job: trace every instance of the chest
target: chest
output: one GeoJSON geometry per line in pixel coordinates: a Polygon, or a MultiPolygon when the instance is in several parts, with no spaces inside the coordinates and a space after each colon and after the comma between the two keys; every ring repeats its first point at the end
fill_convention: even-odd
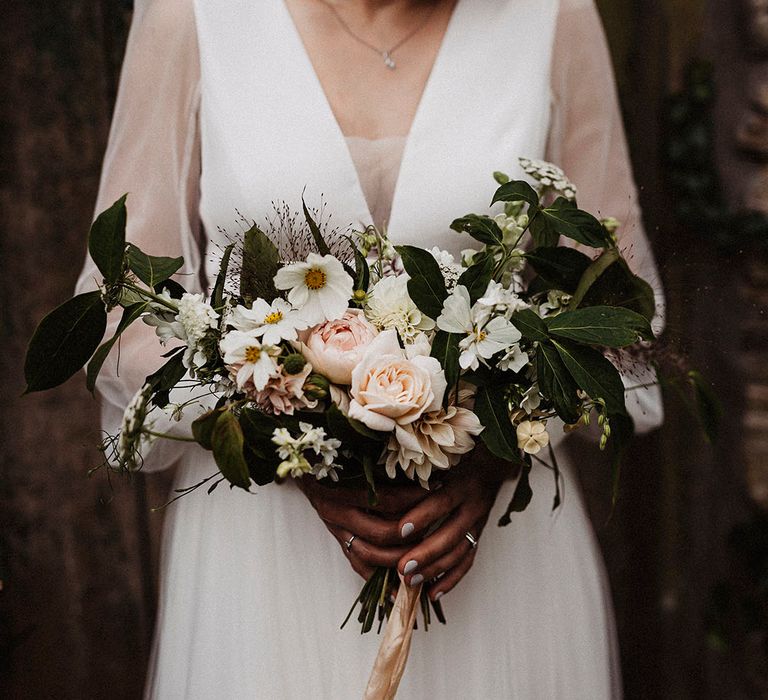
{"type": "MultiPolygon", "coordinates": [[[[332,95],[327,94],[284,0],[194,0],[201,62],[201,131],[202,165],[200,214],[209,236],[218,244],[219,228],[234,230],[239,212],[262,225],[277,203],[300,213],[303,197],[309,207],[324,208],[325,215],[338,229],[359,228],[372,222],[332,95]]],[[[456,253],[472,241],[449,230],[450,221],[469,212],[486,213],[494,186],[492,172],[499,169],[515,176],[518,156],[542,157],[549,127],[551,54],[558,0],[458,0],[417,104],[407,136],[390,215],[389,234],[394,241],[427,246],[439,245],[456,253]]]]}
{"type": "Polygon", "coordinates": [[[327,3],[322,0],[286,0],[286,6],[336,120],[345,135],[375,139],[396,136],[404,136],[408,133],[455,7],[455,0],[431,0],[401,14],[394,14],[386,5],[379,19],[364,20],[361,15],[351,15],[346,4],[327,3]]]}

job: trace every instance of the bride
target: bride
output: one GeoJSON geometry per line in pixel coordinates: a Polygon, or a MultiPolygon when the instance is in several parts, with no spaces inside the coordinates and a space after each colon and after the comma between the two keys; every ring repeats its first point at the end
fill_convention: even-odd
{"type": "MultiPolygon", "coordinates": [[[[327,202],[325,213],[336,226],[385,225],[393,241],[459,251],[471,242],[446,224],[469,211],[487,211],[494,169],[519,177],[517,157],[546,158],[561,165],[578,187],[581,207],[623,220],[621,245],[637,272],[654,281],[658,278],[642,229],[606,44],[593,0],[144,0],[136,5],[96,210],[100,211],[128,191],[129,238],[150,254],[184,255],[186,289],[204,288],[216,271],[216,251],[241,214],[262,223],[278,200],[300,212],[302,192],[311,207],[327,202]]],[[[442,597],[449,624],[417,632],[399,698],[617,698],[621,687],[610,598],[600,558],[578,489],[574,465],[564,464],[564,506],[552,513],[552,475],[542,468],[532,470],[533,503],[505,529],[495,526],[514,490],[514,478],[476,452],[465,461],[460,486],[449,478],[442,489],[429,493],[415,487],[387,495],[376,513],[352,498],[342,502],[321,486],[272,485],[251,494],[220,488],[210,495],[196,490],[166,512],[159,612],[146,696],[159,699],[360,698],[379,642],[338,627],[366,575],[378,564],[397,566],[409,586],[427,580],[432,599],[442,597]],[[422,533],[443,517],[445,521],[427,538],[422,533]]],[[[101,388],[104,426],[115,427],[130,396],[160,361],[161,348],[149,327],[131,328],[122,341],[121,359],[104,368],[101,388]]],[[[162,440],[146,458],[146,470],[175,466],[177,488],[194,484],[217,470],[208,453],[162,440]]],[[[629,394],[627,403],[639,429],[649,429],[660,421],[660,396],[648,390],[629,394]]],[[[94,287],[94,269],[86,265],[78,290],[94,287]]],[[[172,427],[183,433],[193,416],[172,427]]]]}

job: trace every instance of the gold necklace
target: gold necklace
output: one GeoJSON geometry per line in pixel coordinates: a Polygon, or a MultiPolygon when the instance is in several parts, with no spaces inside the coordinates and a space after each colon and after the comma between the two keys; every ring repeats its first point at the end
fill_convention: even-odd
{"type": "Polygon", "coordinates": [[[318,0],[323,4],[330,9],[345,32],[356,41],[362,45],[378,54],[383,60],[385,66],[391,70],[393,70],[398,66],[391,55],[424,28],[434,13],[438,3],[435,2],[430,10],[421,22],[417,25],[394,45],[388,49],[383,49],[372,44],[352,30],[348,24],[340,14],[334,4],[326,0],[318,0]]]}

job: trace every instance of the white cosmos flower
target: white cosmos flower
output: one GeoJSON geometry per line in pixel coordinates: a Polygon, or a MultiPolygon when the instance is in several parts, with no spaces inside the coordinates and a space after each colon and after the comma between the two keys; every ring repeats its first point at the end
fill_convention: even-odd
{"type": "Polygon", "coordinates": [[[238,304],[227,319],[228,324],[240,331],[251,333],[254,337],[261,338],[262,343],[268,345],[278,345],[282,340],[295,341],[298,337],[297,331],[307,329],[308,323],[290,303],[280,298],[276,298],[271,305],[263,299],[259,298],[253,302],[251,309],[238,304]]]}
{"type": "Polygon", "coordinates": [[[465,286],[461,285],[456,287],[451,295],[445,300],[442,311],[437,320],[437,327],[447,332],[461,334],[465,336],[459,343],[460,354],[459,363],[462,369],[478,369],[481,360],[487,360],[497,353],[507,350],[521,339],[521,333],[503,316],[492,316],[492,308],[479,303],[471,306],[469,293],[465,286]]]}
{"type": "Polygon", "coordinates": [[[279,354],[280,349],[273,346],[262,345],[253,335],[241,331],[233,330],[225,334],[219,343],[224,362],[239,390],[248,389],[253,385],[257,392],[263,390],[271,377],[277,374],[278,368],[274,357],[279,354]]]}
{"type": "Polygon", "coordinates": [[[346,310],[353,291],[353,280],[346,272],[341,262],[331,255],[320,255],[310,252],[306,262],[300,262],[287,265],[279,270],[275,276],[274,282],[277,289],[289,290],[287,299],[299,312],[310,326],[329,320],[335,320],[341,317],[346,310]]]}
{"type": "Polygon", "coordinates": [[[408,275],[384,277],[375,285],[369,295],[365,311],[366,318],[379,330],[396,329],[403,343],[410,344],[420,337],[421,332],[434,329],[434,321],[420,311],[409,295],[407,287],[408,275]]]}

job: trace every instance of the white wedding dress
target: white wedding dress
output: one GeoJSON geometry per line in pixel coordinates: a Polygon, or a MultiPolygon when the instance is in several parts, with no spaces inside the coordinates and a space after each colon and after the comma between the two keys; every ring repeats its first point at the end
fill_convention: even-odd
{"type": "MultiPolygon", "coordinates": [[[[459,0],[408,137],[376,143],[347,138],[339,128],[283,0],[153,0],[138,5],[130,37],[97,206],[98,212],[128,191],[129,237],[148,253],[185,255],[185,287],[199,290],[214,274],[221,229],[237,232],[237,211],[262,222],[278,199],[299,211],[302,191],[311,207],[324,200],[334,223],[343,226],[387,219],[394,240],[459,251],[469,240],[447,229],[454,216],[488,210],[495,169],[519,176],[517,156],[545,157],[561,164],[580,188],[580,205],[625,221],[622,241],[636,270],[656,281],[656,272],[641,226],[605,39],[592,0],[459,0]]],[[[146,695],[160,700],[355,699],[362,695],[380,639],[338,627],[362,583],[304,496],[290,484],[258,488],[253,495],[221,486],[210,496],[201,488],[166,510],[157,628],[146,695]]],[[[553,483],[549,470],[533,468],[533,502],[504,529],[495,526],[515,487],[505,483],[482,537],[474,568],[443,601],[449,624],[415,632],[411,655],[398,698],[592,700],[621,697],[620,676],[609,592],[595,539],[581,499],[574,467],[562,456],[566,492],[562,508],[552,513],[553,483]]],[[[159,366],[162,350],[150,328],[138,323],[123,340],[119,372],[114,358],[106,365],[100,386],[105,427],[114,431],[123,408],[146,374],[159,366]]],[[[177,486],[189,486],[217,471],[209,454],[186,444],[158,442],[146,459],[146,470],[175,466],[177,486]]],[[[628,404],[640,430],[660,422],[660,398],[655,391],[629,393],[628,404]]],[[[79,290],[94,287],[94,268],[86,264],[79,290]]]]}

